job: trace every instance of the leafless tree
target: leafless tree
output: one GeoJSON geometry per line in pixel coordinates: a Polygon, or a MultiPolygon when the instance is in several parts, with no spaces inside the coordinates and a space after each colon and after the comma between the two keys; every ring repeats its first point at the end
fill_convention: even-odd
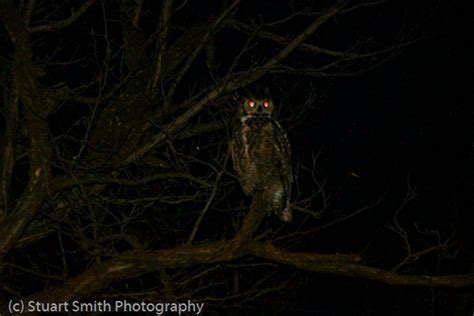
{"type": "Polygon", "coordinates": [[[318,232],[378,205],[381,201],[362,206],[322,224],[317,219],[331,211],[334,194],[325,189],[325,180],[318,175],[315,165],[306,166],[295,162],[297,195],[292,202],[298,215],[291,230],[261,213],[258,201],[247,201],[230,167],[227,143],[235,111],[235,97],[246,88],[261,85],[264,80],[282,88],[277,92],[287,106],[284,125],[291,128],[300,124],[307,112],[313,110],[322,96],[313,88],[317,79],[359,75],[383,64],[415,40],[401,24],[391,43],[382,43],[360,36],[348,42],[334,43],[334,49],[318,45],[318,35],[338,25],[338,21],[384,5],[384,1],[324,1],[319,4],[298,5],[290,1],[287,15],[246,14],[253,5],[237,1],[226,1],[191,14],[199,6],[191,1],[118,1],[84,0],[72,5],[69,1],[4,0],[0,2],[1,40],[0,64],[5,128],[2,137],[0,220],[0,260],[2,269],[1,290],[9,297],[26,297],[40,301],[63,301],[75,299],[126,297],[151,300],[191,298],[218,305],[249,301],[294,286],[276,276],[279,269],[286,266],[305,271],[368,279],[393,285],[443,287],[468,287],[474,285],[474,275],[418,275],[405,272],[422,256],[436,252],[446,254],[452,247],[452,239],[439,240],[421,249],[413,249],[411,236],[398,220],[403,208],[414,196],[411,187],[389,226],[400,237],[407,256],[393,263],[393,270],[368,265],[357,253],[327,254],[294,250],[301,240],[316,237],[318,232]],[[292,82],[304,82],[305,99],[295,105],[289,101],[292,82]],[[257,271],[260,278],[248,283],[243,276],[250,271],[257,271]],[[303,176],[311,179],[312,187],[301,188],[303,176]],[[31,292],[21,283],[34,278],[31,292]],[[217,289],[226,295],[212,295],[217,289]]]}

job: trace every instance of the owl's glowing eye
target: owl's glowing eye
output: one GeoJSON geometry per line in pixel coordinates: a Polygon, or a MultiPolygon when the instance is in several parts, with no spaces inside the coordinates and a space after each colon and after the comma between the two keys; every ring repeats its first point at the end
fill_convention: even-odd
{"type": "Polygon", "coordinates": [[[255,102],[253,101],[249,101],[248,105],[253,108],[255,106],[255,102]]]}
{"type": "Polygon", "coordinates": [[[270,105],[271,104],[267,101],[263,101],[265,102],[263,104],[265,108],[268,108],[270,105]]]}

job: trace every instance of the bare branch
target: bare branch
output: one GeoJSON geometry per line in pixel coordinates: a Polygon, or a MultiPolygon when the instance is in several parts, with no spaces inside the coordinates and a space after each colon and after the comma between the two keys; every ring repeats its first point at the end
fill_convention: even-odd
{"type": "MultiPolygon", "coordinates": [[[[162,75],[162,64],[164,56],[167,46],[167,39],[169,31],[169,27],[171,14],[172,0],[164,0],[163,5],[160,23],[160,32],[158,40],[159,50],[156,60],[154,73],[152,77],[151,85],[148,88],[150,94],[155,94],[162,75]]],[[[140,1],[140,6],[142,3],[140,1]]]]}
{"type": "Polygon", "coordinates": [[[90,297],[101,288],[116,280],[137,277],[148,273],[155,272],[162,268],[173,267],[186,267],[201,264],[222,262],[234,260],[246,255],[252,255],[276,262],[297,267],[308,271],[333,274],[350,277],[359,277],[394,285],[417,286],[455,287],[457,288],[474,286],[474,274],[439,276],[425,276],[402,275],[355,263],[359,260],[358,256],[350,255],[329,255],[310,253],[292,253],[269,244],[256,242],[252,242],[245,246],[231,240],[226,242],[218,242],[201,246],[186,246],[150,252],[141,252],[133,251],[124,253],[106,262],[99,264],[80,275],[71,279],[61,286],[35,294],[27,298],[28,300],[41,301],[65,301],[90,297]]]}
{"type": "MultiPolygon", "coordinates": [[[[192,244],[201,223],[203,219],[210,207],[214,199],[219,186],[221,178],[224,172],[225,171],[220,171],[217,176],[212,190],[211,195],[206,203],[206,204],[202,211],[201,211],[199,216],[188,239],[187,243],[188,245],[192,244]]],[[[227,154],[223,164],[224,168],[227,163],[228,157],[229,159],[229,154],[227,154]]]]}
{"type": "Polygon", "coordinates": [[[169,172],[150,176],[139,179],[123,179],[110,176],[108,177],[104,176],[90,177],[82,177],[78,179],[70,178],[57,177],[51,186],[51,191],[58,191],[80,185],[95,184],[118,184],[128,186],[138,186],[143,185],[147,183],[156,181],[160,180],[175,179],[181,178],[182,179],[186,179],[199,184],[206,187],[211,187],[211,184],[208,183],[199,178],[193,176],[188,173],[173,172],[169,172]]]}
{"type": "Polygon", "coordinates": [[[152,149],[165,141],[168,135],[175,133],[182,129],[189,121],[193,117],[205,108],[208,104],[224,94],[237,89],[241,87],[246,86],[260,78],[271,69],[276,66],[300,45],[302,44],[304,40],[318,29],[322,25],[332,17],[342,10],[342,6],[334,6],[326,11],[323,15],[319,17],[312,23],[289,44],[277,54],[261,67],[254,68],[242,73],[236,75],[230,74],[223,78],[216,88],[211,91],[193,105],[191,108],[181,115],[173,122],[167,125],[163,128],[164,132],[158,134],[153,137],[151,141],[139,148],[120,163],[120,166],[125,166],[132,162],[136,161],[152,149]]]}
{"type": "Polygon", "coordinates": [[[94,4],[97,0],[88,0],[80,6],[78,10],[72,12],[70,17],[66,19],[58,21],[43,25],[34,26],[29,28],[29,33],[44,32],[49,32],[58,30],[67,27],[73,23],[81,16],[86,12],[88,8],[94,4]]]}
{"type": "Polygon", "coordinates": [[[35,215],[45,196],[47,196],[48,184],[52,177],[51,167],[52,151],[49,139],[49,129],[46,121],[39,114],[44,112],[42,94],[37,79],[40,73],[31,60],[32,56],[31,40],[25,24],[20,22],[22,18],[17,12],[13,1],[5,1],[0,8],[0,17],[2,18],[11,40],[15,47],[13,74],[13,84],[18,87],[18,94],[23,104],[30,142],[29,156],[30,160],[30,167],[28,185],[12,213],[0,227],[0,262],[4,256],[14,245],[35,215]]]}
{"type": "Polygon", "coordinates": [[[240,2],[240,0],[235,0],[224,10],[222,12],[208,28],[208,31],[204,35],[200,41],[198,45],[194,50],[189,56],[169,88],[166,97],[164,106],[165,110],[170,106],[171,99],[172,99],[179,84],[186,74],[194,61],[208,42],[213,34],[226,18],[233,13],[240,2]]]}
{"type": "Polygon", "coordinates": [[[6,116],[6,125],[5,138],[1,147],[2,150],[0,160],[3,164],[1,170],[2,170],[0,186],[0,191],[1,195],[0,202],[0,225],[8,213],[9,204],[10,188],[13,170],[15,163],[15,136],[17,133],[19,121],[19,115],[18,111],[19,103],[18,86],[15,84],[11,84],[5,98],[5,103],[7,111],[6,116]]]}
{"type": "MultiPolygon", "coordinates": [[[[236,20],[232,20],[228,22],[228,26],[236,30],[244,33],[250,35],[260,38],[272,41],[281,45],[288,45],[291,41],[291,39],[271,32],[258,29],[236,20]]],[[[312,54],[329,56],[334,57],[350,57],[347,53],[328,49],[305,43],[302,43],[297,49],[297,50],[312,54]]]]}
{"type": "Polygon", "coordinates": [[[28,26],[31,21],[31,20],[36,4],[36,0],[29,0],[26,6],[25,18],[28,26]]]}

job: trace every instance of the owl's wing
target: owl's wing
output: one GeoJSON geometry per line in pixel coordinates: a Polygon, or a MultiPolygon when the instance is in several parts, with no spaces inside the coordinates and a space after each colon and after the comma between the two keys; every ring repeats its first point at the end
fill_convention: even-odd
{"type": "Polygon", "coordinates": [[[250,189],[248,187],[247,181],[245,181],[245,165],[244,167],[245,162],[242,156],[243,147],[243,143],[240,126],[235,126],[230,144],[230,150],[234,168],[235,172],[238,177],[242,187],[245,193],[248,194],[250,193],[250,189]]]}
{"type": "Polygon", "coordinates": [[[291,185],[293,181],[291,162],[291,150],[287,134],[281,125],[276,121],[274,121],[275,140],[274,145],[278,160],[280,163],[280,176],[284,187],[286,198],[289,199],[291,194],[291,185]]]}
{"type": "Polygon", "coordinates": [[[238,148],[240,147],[239,142],[238,136],[234,135],[231,140],[229,145],[230,149],[230,151],[233,163],[234,170],[237,176],[241,178],[242,170],[241,161],[239,158],[238,148]]]}

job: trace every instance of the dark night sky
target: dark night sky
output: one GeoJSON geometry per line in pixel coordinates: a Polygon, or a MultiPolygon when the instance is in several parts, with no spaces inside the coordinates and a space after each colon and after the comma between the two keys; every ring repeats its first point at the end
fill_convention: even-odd
{"type": "MultiPolygon", "coordinates": [[[[440,7],[430,13],[429,1],[421,1],[408,7],[408,19],[424,16],[421,28],[424,39],[403,50],[401,54],[379,68],[361,77],[339,80],[332,85],[327,102],[306,121],[304,132],[296,136],[296,140],[303,148],[305,144],[315,148],[321,145],[326,153],[322,163],[326,169],[324,173],[349,192],[349,201],[374,199],[377,194],[384,193],[387,201],[395,209],[400,198],[406,191],[407,175],[418,194],[418,198],[401,214],[407,225],[420,224],[429,229],[440,229],[445,235],[454,229],[463,247],[466,263],[472,260],[472,237],[474,217],[472,212],[474,185],[473,150],[474,142],[473,121],[473,55],[471,31],[474,27],[474,21],[467,11],[452,1],[441,2],[440,7]],[[359,180],[347,175],[354,171],[360,176],[359,180]]],[[[380,209],[376,208],[367,214],[343,226],[327,234],[327,241],[346,235],[348,231],[360,238],[359,248],[368,240],[379,250],[396,243],[388,237],[379,220],[384,217],[380,209]]]]}
{"type": "MultiPolygon", "coordinates": [[[[315,147],[322,144],[331,154],[331,167],[344,173],[355,171],[361,176],[359,181],[377,183],[389,176],[405,177],[410,172],[412,184],[427,194],[424,199],[433,201],[434,210],[440,211],[447,206],[439,200],[453,199],[452,193],[463,207],[462,200],[472,196],[472,183],[469,178],[472,174],[473,114],[472,101],[473,94],[472,85],[473,81],[472,40],[467,34],[474,22],[465,15],[467,11],[444,2],[440,8],[424,21],[422,27],[425,38],[409,47],[405,48],[401,54],[379,68],[363,76],[335,81],[328,94],[328,100],[304,122],[306,129],[293,140],[300,145],[315,147]],[[309,131],[312,137],[304,137],[309,131]]],[[[428,14],[426,7],[417,12],[428,14]]]]}
{"type": "MultiPolygon", "coordinates": [[[[323,148],[321,167],[334,185],[346,192],[347,203],[359,200],[367,201],[376,198],[378,194],[384,194],[386,204],[396,208],[406,190],[407,175],[419,196],[402,214],[402,219],[406,225],[420,224],[427,229],[438,229],[446,236],[454,229],[463,247],[463,261],[467,264],[472,261],[474,218],[472,211],[474,186],[473,150],[474,142],[473,72],[474,68],[472,32],[474,21],[468,10],[455,1],[445,1],[438,4],[439,8],[431,10],[430,1],[416,1],[407,6],[408,18],[424,20],[420,27],[424,39],[404,49],[401,54],[379,68],[360,77],[336,80],[332,83],[327,100],[304,123],[304,128],[291,134],[293,145],[298,144],[298,150],[323,148]],[[356,172],[361,178],[349,177],[350,172],[356,172]]],[[[388,214],[377,207],[367,213],[340,226],[318,236],[319,244],[330,243],[342,248],[350,242],[361,249],[369,242],[368,256],[372,254],[375,262],[383,262],[384,258],[401,254],[394,250],[398,241],[388,234],[382,223],[390,219],[388,214]]],[[[371,290],[365,291],[367,284],[342,282],[336,289],[327,291],[320,300],[336,303],[331,300],[338,294],[351,298],[355,292],[370,293],[382,292],[378,302],[370,301],[374,309],[380,311],[396,302],[407,302],[407,295],[419,296],[420,302],[430,295],[426,291],[409,289],[404,294],[402,289],[390,289],[371,285],[371,290]]],[[[322,288],[334,285],[331,281],[323,281],[322,288]]],[[[342,201],[340,208],[351,208],[342,201]]],[[[354,298],[353,307],[362,298],[354,298]]]]}

